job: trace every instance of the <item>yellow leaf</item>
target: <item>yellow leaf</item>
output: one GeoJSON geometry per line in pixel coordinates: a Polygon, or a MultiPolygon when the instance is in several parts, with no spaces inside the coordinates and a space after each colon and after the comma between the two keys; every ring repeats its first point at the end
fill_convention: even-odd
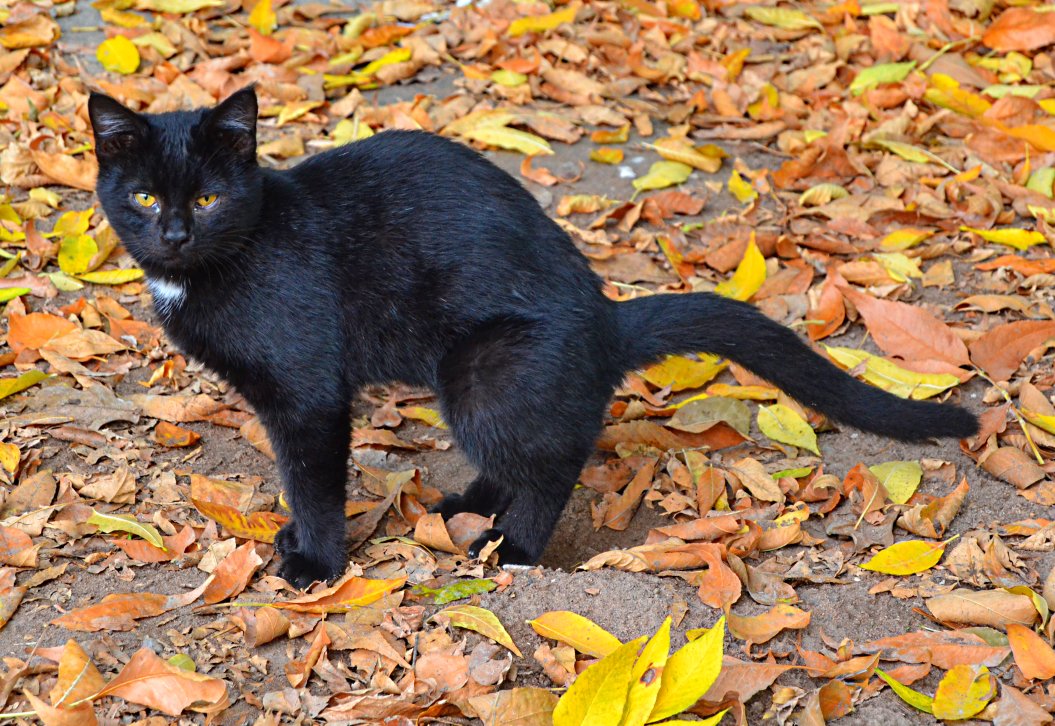
{"type": "Polygon", "coordinates": [[[669,386],[673,391],[698,388],[711,380],[727,367],[728,363],[711,354],[700,354],[698,361],[683,356],[669,355],[661,362],[651,366],[642,372],[642,377],[653,385],[662,388],[669,386]]]}
{"type": "Polygon", "coordinates": [[[932,705],[932,712],[936,719],[959,720],[968,719],[981,712],[996,694],[996,680],[984,665],[975,665],[959,664],[950,669],[938,684],[932,705]]]}
{"type": "Polygon", "coordinates": [[[134,13],[121,10],[111,6],[104,6],[99,9],[100,16],[105,23],[128,29],[140,27],[149,24],[146,19],[134,13]]]}
{"type": "Polygon", "coordinates": [[[959,378],[951,374],[928,374],[907,370],[883,358],[860,350],[826,345],[825,349],[834,360],[849,369],[854,369],[864,362],[865,368],[860,374],[863,379],[869,383],[900,397],[921,400],[934,396],[960,383],[959,378]]]}
{"type": "Polygon", "coordinates": [[[991,230],[983,230],[961,225],[960,230],[976,234],[987,241],[1009,246],[1023,251],[1035,245],[1045,242],[1046,238],[1040,232],[1014,228],[991,230]]]}
{"type": "Polygon", "coordinates": [[[902,684],[885,673],[885,672],[878,668],[874,672],[890,686],[895,693],[904,701],[918,710],[929,714],[933,714],[933,698],[902,684]]]}
{"type": "Polygon", "coordinates": [[[406,406],[398,409],[399,414],[404,417],[423,422],[431,426],[443,429],[448,428],[438,410],[420,406],[406,406]]]}
{"type": "Polygon", "coordinates": [[[891,501],[897,504],[905,504],[915,492],[922,478],[922,469],[919,461],[892,461],[869,467],[870,471],[877,476],[887,491],[891,501]]]}
{"type": "Polygon", "coordinates": [[[156,547],[165,550],[164,541],[153,525],[140,522],[130,515],[125,515],[102,513],[93,510],[92,515],[86,520],[87,524],[95,525],[102,532],[107,533],[119,531],[139,536],[156,547]]]}
{"type": "Polygon", "coordinates": [[[644,647],[631,672],[630,685],[625,711],[621,726],[644,726],[657,698],[665,665],[669,656],[671,619],[669,615],[655,634],[644,647]]]}
{"type": "Polygon", "coordinates": [[[581,673],[566,693],[562,696],[553,712],[553,726],[598,726],[610,724],[619,724],[626,703],[632,669],[639,649],[647,638],[643,637],[623,645],[581,673]]]}
{"type": "Polygon", "coordinates": [[[468,605],[459,605],[446,608],[435,615],[445,615],[453,626],[472,630],[483,635],[515,653],[519,657],[523,656],[504,627],[494,613],[484,608],[468,605]]]}
{"type": "Polygon", "coordinates": [[[53,237],[61,237],[78,236],[83,234],[87,231],[90,224],[90,220],[94,212],[94,208],[89,208],[84,210],[67,212],[60,216],[52,231],[43,235],[48,238],[53,237]]]}
{"type": "Polygon", "coordinates": [[[43,187],[34,187],[29,192],[29,197],[31,200],[41,202],[48,205],[54,209],[58,208],[61,202],[61,197],[58,193],[43,187]]]}
{"type": "Polygon", "coordinates": [[[97,49],[96,57],[102,66],[107,70],[125,75],[133,73],[138,69],[140,62],[140,54],[135,44],[123,35],[117,35],[102,42],[97,49]]]}
{"type": "Polygon", "coordinates": [[[860,565],[861,569],[868,570],[890,575],[910,575],[925,571],[936,565],[943,555],[947,542],[937,543],[931,543],[923,541],[906,541],[894,544],[882,550],[866,562],[860,565]]]}
{"type": "Polygon", "coordinates": [[[745,9],[745,15],[751,19],[778,28],[793,30],[801,30],[813,28],[823,29],[821,23],[813,17],[801,11],[785,8],[779,8],[756,6],[750,6],[745,9]]]}
{"type": "Polygon", "coordinates": [[[745,251],[744,255],[732,277],[718,284],[715,289],[716,294],[742,301],[748,300],[760,289],[766,278],[766,269],[765,260],[756,244],[753,233],[745,251]]]}
{"type": "Polygon", "coordinates": [[[754,189],[749,182],[745,181],[738,171],[734,169],[728,181],[728,188],[730,192],[740,203],[745,204],[749,203],[757,199],[758,194],[754,189]]]}
{"type": "Polygon", "coordinates": [[[655,144],[645,144],[646,147],[654,150],[666,160],[677,162],[688,165],[696,169],[709,173],[717,172],[722,164],[722,159],[728,155],[719,148],[712,145],[702,147],[694,147],[691,142],[684,138],[672,137],[657,140],[655,144]]]}
{"type": "Polygon", "coordinates": [[[76,236],[63,237],[58,254],[58,262],[61,270],[65,273],[71,275],[78,275],[88,271],[92,259],[98,254],[99,250],[96,241],[86,234],[80,234],[76,236]]]}
{"type": "Polygon", "coordinates": [[[357,116],[350,119],[343,119],[338,122],[331,134],[331,138],[334,142],[335,146],[341,146],[349,143],[367,138],[374,135],[374,133],[370,126],[363,122],[357,116]]]}
{"type": "Polygon", "coordinates": [[[594,162],[613,165],[621,163],[624,159],[624,152],[622,149],[613,147],[601,147],[591,150],[589,158],[594,162]]]}
{"type": "Polygon", "coordinates": [[[412,49],[408,47],[394,49],[383,56],[367,64],[363,69],[355,71],[347,75],[336,75],[324,74],[325,88],[336,88],[349,85],[365,85],[373,82],[373,77],[380,68],[398,63],[406,62],[412,58],[412,49]]]}
{"type": "Polygon", "coordinates": [[[0,441],[0,466],[13,475],[20,461],[20,451],[17,445],[0,441]]]}
{"type": "Polygon", "coordinates": [[[884,267],[889,276],[897,282],[906,282],[911,278],[922,278],[923,274],[916,259],[907,256],[899,252],[891,252],[889,253],[877,253],[872,256],[884,267]]]}
{"type": "Polygon", "coordinates": [[[932,153],[918,147],[902,142],[885,139],[877,139],[870,143],[875,146],[887,150],[908,161],[915,163],[937,163],[942,165],[946,165],[944,161],[932,153]]]}
{"type": "Polygon", "coordinates": [[[617,650],[621,644],[618,639],[588,619],[570,611],[551,611],[527,622],[540,636],[556,640],[569,645],[579,652],[599,658],[603,658],[617,650]]]}
{"type": "Polygon", "coordinates": [[[574,22],[576,14],[581,6],[581,2],[574,2],[561,10],[540,16],[531,16],[519,18],[510,23],[507,34],[513,38],[530,32],[535,33],[543,33],[554,29],[563,24],[574,22]]]}
{"type": "Polygon", "coordinates": [[[140,279],[145,275],[142,269],[130,268],[128,269],[102,270],[83,273],[76,275],[78,279],[95,284],[118,285],[140,279]]]}
{"type": "Polygon", "coordinates": [[[276,126],[282,126],[288,123],[304,116],[312,110],[323,104],[323,101],[300,101],[287,104],[282,107],[278,114],[276,126]]]}
{"type": "Polygon", "coordinates": [[[138,47],[153,47],[163,58],[169,58],[177,53],[177,49],[165,35],[159,32],[151,32],[134,38],[132,42],[138,47]]]}
{"type": "Polygon", "coordinates": [[[481,126],[467,131],[463,134],[465,138],[505,149],[517,151],[528,156],[543,155],[552,155],[554,152],[546,140],[534,134],[505,126],[481,126]]]}
{"type": "Polygon", "coordinates": [[[136,8],[142,10],[149,10],[164,13],[187,14],[207,7],[219,7],[224,5],[224,0],[137,0],[136,8]]]}
{"type": "Polygon", "coordinates": [[[524,74],[506,69],[501,69],[491,73],[491,81],[507,87],[516,87],[522,85],[527,82],[528,76],[524,74]]]}
{"type": "Polygon", "coordinates": [[[811,187],[801,194],[798,201],[800,206],[807,207],[822,206],[836,199],[841,199],[849,196],[849,192],[841,186],[831,183],[823,183],[811,187]]]}
{"type": "Polygon", "coordinates": [[[249,15],[248,20],[249,25],[256,29],[261,35],[270,36],[277,26],[277,17],[272,8],[271,0],[258,0],[249,15]]]}
{"type": "Polygon", "coordinates": [[[981,96],[961,89],[958,82],[946,74],[935,73],[930,78],[930,87],[924,93],[925,100],[936,105],[973,118],[978,118],[982,116],[991,108],[992,104],[981,96]]]}
{"type": "Polygon", "coordinates": [[[34,369],[26,372],[15,378],[4,378],[0,379],[0,400],[9,396],[22,391],[50,377],[49,375],[39,370],[34,369]]]}
{"type": "Polygon", "coordinates": [[[647,174],[633,180],[632,185],[638,192],[664,188],[682,183],[688,179],[693,169],[690,165],[675,161],[664,160],[653,163],[647,174]]]}
{"type": "Polygon", "coordinates": [[[680,719],[664,721],[660,723],[655,723],[651,726],[717,726],[728,712],[728,708],[705,719],[689,721],[680,719]]]}
{"type": "Polygon", "coordinates": [[[20,287],[0,289],[0,303],[4,303],[31,292],[30,288],[20,287]]]}
{"type": "Polygon", "coordinates": [[[725,618],[723,617],[711,628],[698,638],[688,643],[670,657],[664,669],[659,693],[654,708],[646,721],[653,722],[680,713],[693,705],[707,692],[718,676],[721,670],[725,632],[725,618]]]}
{"type": "Polygon", "coordinates": [[[1025,409],[1021,409],[1022,416],[1030,423],[1050,433],[1055,434],[1055,415],[1049,415],[1039,414],[1025,409]]]}
{"type": "Polygon", "coordinates": [[[849,87],[850,92],[854,95],[860,95],[865,91],[883,84],[896,83],[903,81],[916,65],[916,60],[900,63],[888,63],[874,65],[859,72],[849,87]]]}
{"type": "Polygon", "coordinates": [[[772,440],[806,449],[820,455],[817,445],[816,434],[807,422],[796,412],[787,406],[778,403],[771,406],[760,406],[758,414],[758,425],[760,430],[772,440]]]}
{"type": "Polygon", "coordinates": [[[890,233],[881,240],[880,245],[882,249],[892,251],[901,251],[913,247],[934,234],[934,230],[926,230],[910,228],[903,228],[890,233]]]}

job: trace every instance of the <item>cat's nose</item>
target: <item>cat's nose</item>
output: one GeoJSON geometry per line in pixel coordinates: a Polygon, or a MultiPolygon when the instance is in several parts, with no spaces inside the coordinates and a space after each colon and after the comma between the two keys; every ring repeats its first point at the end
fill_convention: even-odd
{"type": "Polygon", "coordinates": [[[189,229],[185,225],[179,224],[171,224],[164,227],[161,234],[162,240],[166,246],[177,250],[189,241],[190,237],[189,229]]]}

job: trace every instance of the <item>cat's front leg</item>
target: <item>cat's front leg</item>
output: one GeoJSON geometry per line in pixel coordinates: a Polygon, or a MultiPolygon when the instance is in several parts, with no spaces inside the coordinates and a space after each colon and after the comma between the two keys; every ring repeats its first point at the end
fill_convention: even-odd
{"type": "Polygon", "coordinates": [[[347,566],[345,510],[348,453],[350,441],[350,420],[347,405],[335,404],[327,406],[299,406],[294,411],[270,405],[260,411],[275,452],[292,518],[276,536],[276,548],[283,559],[278,574],[297,587],[305,588],[316,580],[326,581],[339,576],[347,566]]]}

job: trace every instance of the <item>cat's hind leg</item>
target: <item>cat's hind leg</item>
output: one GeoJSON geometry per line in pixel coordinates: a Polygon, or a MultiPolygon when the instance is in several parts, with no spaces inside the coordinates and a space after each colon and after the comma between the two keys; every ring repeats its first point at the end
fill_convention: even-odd
{"type": "Polygon", "coordinates": [[[476,511],[489,508],[480,504],[498,500],[502,505],[495,527],[473,544],[474,555],[489,540],[504,538],[498,554],[502,564],[532,564],[539,559],[599,432],[605,406],[611,390],[584,355],[585,340],[541,322],[503,319],[480,327],[451,350],[440,364],[438,389],[444,414],[455,438],[481,475],[465,494],[452,499],[451,509],[476,511]]]}

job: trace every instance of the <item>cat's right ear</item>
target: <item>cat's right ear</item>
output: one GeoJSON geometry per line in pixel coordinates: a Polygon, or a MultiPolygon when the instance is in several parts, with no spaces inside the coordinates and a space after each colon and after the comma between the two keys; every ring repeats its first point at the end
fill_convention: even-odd
{"type": "Polygon", "coordinates": [[[107,95],[93,92],[89,99],[88,108],[94,136],[97,156],[104,157],[125,151],[136,144],[144,130],[144,123],[140,116],[107,95]]]}

